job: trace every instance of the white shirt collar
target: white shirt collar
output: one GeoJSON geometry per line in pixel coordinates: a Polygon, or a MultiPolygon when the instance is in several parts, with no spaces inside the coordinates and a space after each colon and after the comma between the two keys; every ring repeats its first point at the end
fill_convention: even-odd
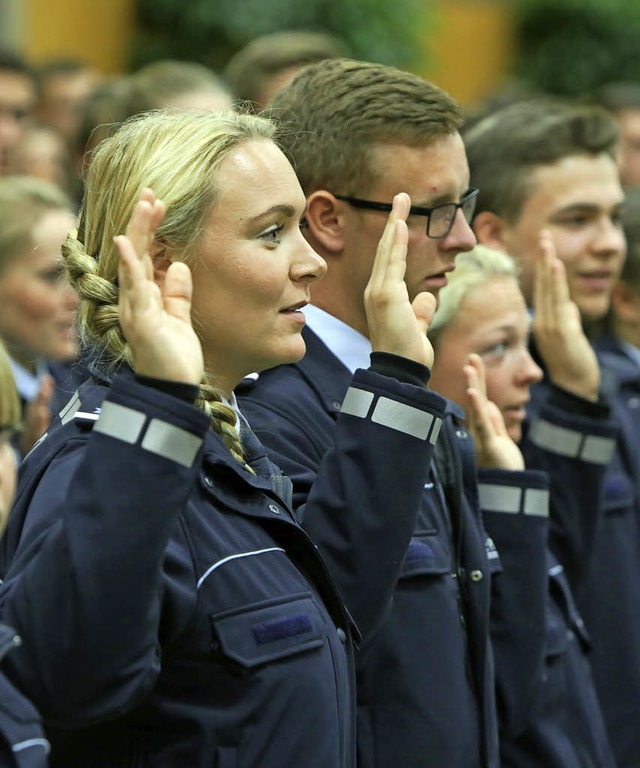
{"type": "Polygon", "coordinates": [[[34,374],[12,358],[10,356],[8,359],[13,375],[19,395],[25,401],[29,402],[35,399],[39,391],[42,378],[48,373],[46,362],[42,359],[36,360],[36,373],[34,374]]]}
{"type": "Polygon", "coordinates": [[[350,372],[353,373],[359,368],[367,369],[370,365],[371,343],[366,337],[340,320],[323,310],[313,305],[307,305],[303,310],[309,327],[350,372]]]}

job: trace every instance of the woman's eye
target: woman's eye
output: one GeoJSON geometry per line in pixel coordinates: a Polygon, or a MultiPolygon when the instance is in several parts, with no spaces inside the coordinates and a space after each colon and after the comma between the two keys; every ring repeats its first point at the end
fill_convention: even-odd
{"type": "Polygon", "coordinates": [[[502,341],[491,345],[485,348],[480,354],[485,359],[496,359],[502,357],[506,353],[508,345],[506,341],[502,341]]]}
{"type": "Polygon", "coordinates": [[[267,242],[270,243],[276,244],[280,242],[280,234],[283,229],[282,225],[272,227],[263,233],[260,237],[267,242]]]}
{"type": "Polygon", "coordinates": [[[63,268],[56,268],[41,273],[40,278],[45,282],[53,285],[57,284],[64,274],[63,268]]]}

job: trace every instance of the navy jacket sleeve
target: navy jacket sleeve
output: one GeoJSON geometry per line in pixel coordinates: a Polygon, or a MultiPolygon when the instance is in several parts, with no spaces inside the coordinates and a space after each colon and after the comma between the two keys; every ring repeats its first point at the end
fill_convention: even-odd
{"type": "Polygon", "coordinates": [[[550,547],[566,571],[573,591],[578,595],[588,567],[594,542],[601,520],[605,472],[613,454],[618,427],[606,407],[584,401],[549,384],[545,384],[546,397],[539,401],[521,445],[527,468],[544,470],[549,473],[551,494],[550,547]]]}
{"type": "MultiPolygon", "coordinates": [[[[112,386],[93,429],[83,433],[73,422],[66,425],[70,438],[62,441],[60,449],[42,469],[38,483],[21,483],[22,493],[16,500],[16,510],[30,510],[21,533],[21,543],[0,590],[0,613],[18,632],[29,631],[29,641],[7,658],[7,668],[44,714],[55,711],[56,719],[90,719],[130,707],[152,687],[159,670],[158,630],[162,592],[162,564],[166,545],[198,472],[202,440],[209,423],[206,416],[188,403],[125,378],[118,378],[112,386]]],[[[45,437],[27,458],[22,475],[39,467],[53,438],[45,437]]]]}
{"type": "Polygon", "coordinates": [[[276,370],[269,383],[241,396],[241,408],[272,459],[293,481],[293,501],[304,527],[319,548],[355,622],[365,637],[378,626],[395,586],[417,516],[446,402],[428,389],[368,370],[357,371],[342,402],[334,404],[334,415],[329,414],[313,390],[287,367],[281,378],[276,370]]]}
{"type": "Polygon", "coordinates": [[[501,568],[492,578],[491,635],[495,659],[497,700],[501,730],[515,735],[523,729],[535,700],[544,658],[545,610],[548,585],[547,539],[548,535],[549,483],[545,473],[533,471],[512,471],[479,469],[479,495],[485,526],[499,553],[501,568]]]}

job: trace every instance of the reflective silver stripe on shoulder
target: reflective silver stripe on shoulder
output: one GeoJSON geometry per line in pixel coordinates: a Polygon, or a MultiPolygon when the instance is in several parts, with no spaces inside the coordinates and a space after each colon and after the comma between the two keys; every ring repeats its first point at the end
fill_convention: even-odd
{"type": "Polygon", "coordinates": [[[361,418],[367,418],[375,401],[370,418],[372,422],[376,423],[422,440],[429,438],[431,445],[436,443],[441,427],[441,419],[435,418],[432,414],[381,395],[376,401],[373,393],[350,386],[341,407],[341,412],[361,418]]]}
{"type": "Polygon", "coordinates": [[[70,421],[74,416],[76,412],[80,407],[81,403],[78,391],[76,391],[64,408],[60,411],[59,415],[61,422],[63,425],[70,421]]]}
{"type": "Polygon", "coordinates": [[[479,483],[478,487],[481,510],[496,512],[516,514],[520,513],[533,516],[548,517],[549,513],[548,503],[549,499],[548,489],[525,488],[523,497],[523,489],[515,487],[505,486],[497,484],[479,483]]]}
{"type": "Polygon", "coordinates": [[[224,564],[233,560],[255,556],[275,551],[284,552],[285,550],[279,547],[272,547],[259,550],[240,553],[228,556],[211,565],[200,578],[197,583],[197,590],[211,573],[224,564]]]}
{"type": "Polygon", "coordinates": [[[520,511],[521,489],[516,487],[506,487],[501,485],[480,483],[478,486],[480,506],[484,509],[499,512],[508,512],[517,513],[520,511]]]}
{"type": "Polygon", "coordinates": [[[581,453],[580,458],[585,461],[606,466],[610,461],[613,454],[615,445],[614,440],[595,436],[587,436],[584,442],[581,453]]]}
{"type": "Polygon", "coordinates": [[[185,430],[158,419],[152,419],[150,422],[141,444],[142,448],[150,452],[171,460],[185,467],[191,467],[202,442],[200,438],[185,430]]]}
{"type": "Polygon", "coordinates": [[[578,456],[582,435],[578,432],[554,425],[544,420],[538,420],[533,423],[530,434],[533,443],[549,451],[574,458],[578,456]]]}
{"type": "Polygon", "coordinates": [[[145,414],[130,408],[108,401],[103,404],[100,416],[92,431],[101,433],[131,444],[136,442],[141,432],[146,420],[145,414]]]}
{"type": "Polygon", "coordinates": [[[41,738],[33,738],[24,741],[16,743],[11,746],[12,751],[16,753],[32,747],[41,747],[45,749],[46,753],[50,753],[50,744],[47,739],[41,738]]]}
{"type": "Polygon", "coordinates": [[[377,402],[371,418],[373,422],[410,435],[422,440],[426,440],[434,418],[432,414],[420,410],[414,407],[390,399],[386,397],[380,397],[377,402]]]}
{"type": "Polygon", "coordinates": [[[579,459],[587,462],[604,465],[609,462],[614,449],[614,443],[613,439],[589,435],[552,424],[541,419],[532,424],[530,432],[530,438],[535,445],[556,454],[579,459]]]}
{"type": "Polygon", "coordinates": [[[523,510],[524,514],[545,517],[549,517],[549,491],[546,489],[529,488],[525,490],[525,496],[523,506],[523,510]]]}
{"type": "Polygon", "coordinates": [[[354,416],[362,418],[366,418],[375,395],[370,392],[351,387],[347,391],[341,407],[341,412],[354,416]]]}
{"type": "Polygon", "coordinates": [[[435,445],[437,441],[441,429],[442,423],[442,419],[436,418],[434,422],[429,441],[433,445],[435,445]]]}

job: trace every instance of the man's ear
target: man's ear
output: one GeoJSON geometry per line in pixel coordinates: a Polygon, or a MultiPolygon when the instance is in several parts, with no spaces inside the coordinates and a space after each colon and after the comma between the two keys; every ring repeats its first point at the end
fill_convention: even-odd
{"type": "Polygon", "coordinates": [[[614,286],[611,297],[612,306],[618,319],[623,323],[636,327],[640,327],[640,298],[637,291],[631,286],[619,280],[614,286]]]}
{"type": "Polygon", "coordinates": [[[497,250],[504,250],[507,248],[506,237],[506,225],[503,218],[492,212],[484,211],[479,213],[474,217],[472,227],[477,239],[478,243],[497,250]]]}
{"type": "Polygon", "coordinates": [[[168,253],[168,249],[164,243],[160,241],[154,241],[148,251],[152,261],[154,273],[154,282],[161,287],[163,286],[166,273],[172,261],[168,253]]]}
{"type": "Polygon", "coordinates": [[[308,224],[309,232],[313,239],[329,254],[341,252],[344,248],[343,229],[343,218],[338,212],[338,203],[335,197],[329,192],[325,190],[315,190],[307,200],[307,208],[305,216],[308,224]]]}

